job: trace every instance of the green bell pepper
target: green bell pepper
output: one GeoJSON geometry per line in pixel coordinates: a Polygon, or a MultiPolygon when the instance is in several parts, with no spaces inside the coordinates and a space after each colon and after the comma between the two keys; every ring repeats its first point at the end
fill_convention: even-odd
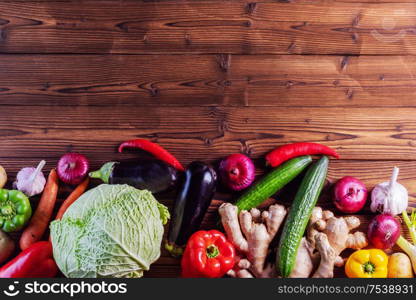
{"type": "Polygon", "coordinates": [[[21,191],[15,190],[0,189],[0,229],[6,232],[10,232],[17,231],[23,228],[30,218],[32,214],[32,210],[30,202],[27,196],[23,193],[21,191]]]}

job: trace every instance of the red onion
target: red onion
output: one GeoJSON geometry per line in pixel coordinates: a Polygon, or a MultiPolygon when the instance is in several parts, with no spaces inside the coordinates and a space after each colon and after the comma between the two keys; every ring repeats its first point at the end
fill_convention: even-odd
{"type": "Polygon", "coordinates": [[[231,189],[237,191],[244,189],[251,185],[254,180],[255,176],[255,168],[252,160],[248,157],[242,154],[233,154],[222,160],[219,167],[219,171],[221,179],[224,185],[225,185],[231,189]]]}
{"type": "Polygon", "coordinates": [[[348,213],[354,213],[360,211],[364,206],[366,202],[368,193],[366,188],[364,184],[359,180],[351,176],[347,176],[342,178],[335,184],[333,192],[333,200],[335,205],[341,212],[348,213]]]}
{"type": "Polygon", "coordinates": [[[368,230],[368,237],[372,245],[377,248],[382,249],[388,249],[393,247],[398,239],[400,235],[400,230],[401,226],[398,220],[390,215],[386,214],[377,215],[370,223],[368,230]]]}
{"type": "Polygon", "coordinates": [[[83,179],[87,176],[89,169],[89,163],[87,159],[84,155],[77,153],[67,153],[62,156],[58,162],[57,167],[57,173],[60,180],[67,184],[76,185],[82,182],[83,179]]]}

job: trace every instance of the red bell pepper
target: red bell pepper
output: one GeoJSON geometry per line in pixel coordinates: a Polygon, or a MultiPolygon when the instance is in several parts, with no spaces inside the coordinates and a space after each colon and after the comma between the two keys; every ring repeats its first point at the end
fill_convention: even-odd
{"type": "Polygon", "coordinates": [[[196,278],[200,277],[209,278],[218,278],[224,276],[229,270],[233,268],[235,261],[235,248],[226,238],[222,233],[216,230],[212,230],[208,231],[198,231],[193,234],[188,241],[181,263],[182,271],[182,277],[187,278],[196,278]]]}
{"type": "Polygon", "coordinates": [[[266,155],[266,160],[268,165],[275,167],[286,161],[295,157],[306,155],[315,155],[320,154],[325,155],[332,156],[339,159],[339,155],[332,149],[326,146],[321,144],[313,143],[302,142],[298,143],[287,144],[279,147],[275,149],[266,155]]]}
{"type": "Polygon", "coordinates": [[[180,171],[184,171],[185,169],[177,159],[170,153],[165,149],[159,145],[150,141],[143,139],[133,139],[135,140],[130,140],[122,143],[118,148],[118,152],[122,152],[126,148],[136,148],[141,149],[151,154],[157,158],[171,165],[176,169],[180,171]]]}
{"type": "Polygon", "coordinates": [[[45,241],[41,241],[33,244],[20,253],[17,257],[10,261],[0,269],[0,278],[44,278],[55,277],[58,271],[58,268],[53,258],[52,243],[45,241]]]}

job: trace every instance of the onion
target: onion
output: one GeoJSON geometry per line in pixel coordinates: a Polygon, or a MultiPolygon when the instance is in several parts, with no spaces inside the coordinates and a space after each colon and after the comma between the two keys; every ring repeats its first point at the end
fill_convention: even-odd
{"type": "Polygon", "coordinates": [[[341,212],[348,213],[354,213],[360,211],[364,206],[366,202],[368,193],[366,187],[361,181],[356,178],[349,176],[347,176],[342,178],[335,184],[333,192],[333,200],[335,205],[341,212]]]}
{"type": "Polygon", "coordinates": [[[368,237],[372,245],[377,248],[382,249],[388,249],[393,247],[398,239],[400,235],[400,229],[401,227],[399,221],[390,215],[386,214],[377,215],[370,223],[368,230],[368,237]]]}
{"type": "Polygon", "coordinates": [[[87,175],[89,170],[89,163],[87,159],[84,155],[77,153],[67,153],[62,156],[58,162],[57,167],[57,173],[60,180],[65,183],[72,185],[76,185],[82,182],[87,175]]]}
{"type": "Polygon", "coordinates": [[[219,173],[223,184],[232,190],[239,191],[244,189],[251,185],[254,180],[255,176],[255,166],[250,158],[242,154],[233,154],[228,156],[228,157],[221,161],[219,168],[219,173]]]}

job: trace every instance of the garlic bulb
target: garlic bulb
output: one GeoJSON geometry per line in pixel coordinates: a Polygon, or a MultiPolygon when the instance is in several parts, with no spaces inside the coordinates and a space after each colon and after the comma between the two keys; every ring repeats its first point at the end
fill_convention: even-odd
{"type": "Polygon", "coordinates": [[[372,212],[388,213],[394,216],[399,214],[406,210],[408,206],[408,191],[404,186],[397,182],[398,173],[400,168],[394,167],[392,175],[390,181],[381,183],[376,185],[373,190],[371,194],[371,205],[370,207],[372,212]]]}
{"type": "Polygon", "coordinates": [[[42,193],[43,190],[46,183],[46,179],[44,175],[41,170],[42,170],[46,163],[43,159],[36,168],[31,167],[27,167],[20,170],[17,175],[16,180],[14,183],[14,187],[26,194],[29,197],[42,193]]]}

